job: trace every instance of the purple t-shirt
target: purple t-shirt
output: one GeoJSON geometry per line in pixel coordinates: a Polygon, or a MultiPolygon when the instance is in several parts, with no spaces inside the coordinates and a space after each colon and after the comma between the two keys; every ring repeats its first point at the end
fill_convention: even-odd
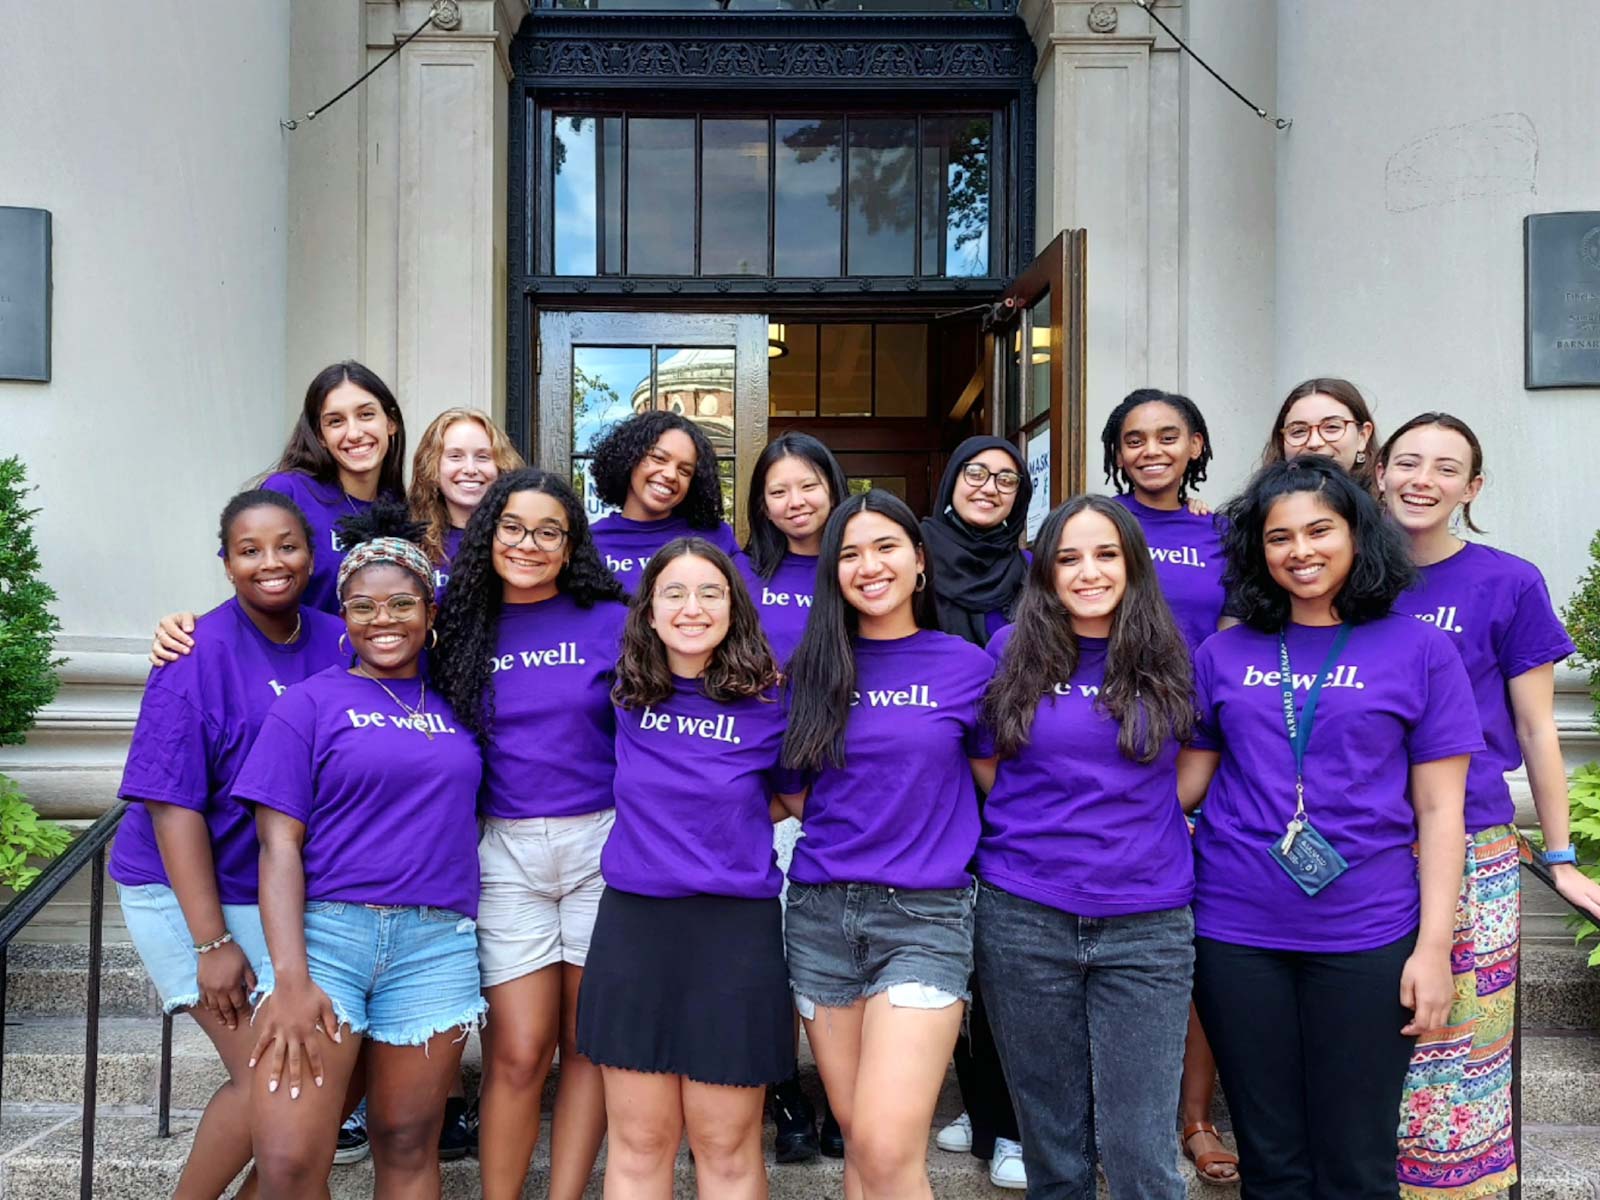
{"type": "Polygon", "coordinates": [[[445,588],[450,578],[451,564],[458,553],[464,530],[453,527],[446,532],[443,541],[443,559],[434,565],[433,578],[436,604],[441,602],[445,588]]]}
{"type": "Polygon", "coordinates": [[[1507,681],[1532,669],[1562,661],[1576,649],[1552,606],[1544,579],[1535,566],[1520,558],[1484,545],[1469,543],[1450,558],[1420,569],[1420,582],[1397,600],[1394,609],[1434,625],[1450,636],[1461,656],[1471,682],[1487,749],[1473,757],[1468,773],[1466,821],[1469,834],[1514,821],[1515,807],[1504,775],[1522,763],[1507,681]]]}
{"type": "Polygon", "coordinates": [[[673,516],[653,521],[638,521],[627,518],[617,511],[591,524],[591,533],[604,563],[630,596],[636,590],[650,558],[666,543],[678,537],[693,536],[702,537],[732,556],[739,552],[733,531],[725,521],[712,530],[693,529],[685,518],[673,516]]]}
{"type": "Polygon", "coordinates": [[[232,799],[232,787],[272,702],[292,685],[341,661],[338,639],[344,631],[343,622],[326,613],[303,607],[301,633],[294,643],[282,646],[263,636],[233,597],[196,620],[194,651],[176,661],[150,671],[118,795],[131,802],[117,832],[108,867],[111,878],[125,885],[170,884],[159,850],[147,803],[167,803],[203,813],[209,830],[220,901],[225,904],[256,904],[259,849],[252,812],[232,799]]]}
{"type": "Polygon", "coordinates": [[[755,570],[748,557],[741,552],[735,561],[760,616],[762,626],[778,663],[783,665],[795,651],[803,635],[815,591],[817,556],[786,553],[769,580],[763,580],[755,570]]]}
{"type": "Polygon", "coordinates": [[[660,897],[681,897],[704,894],[760,899],[777,897],[783,880],[775,858],[769,800],[777,792],[799,792],[804,784],[799,774],[779,767],[786,723],[783,705],[772,695],[719,704],[704,695],[697,680],[674,677],[674,693],[665,701],[639,709],[616,709],[616,820],[600,860],[606,884],[627,892],[660,897]]]}
{"type": "Polygon", "coordinates": [[[368,511],[372,502],[350,498],[338,483],[323,483],[300,471],[283,471],[269,476],[259,486],[288,496],[296,502],[306,515],[313,535],[313,572],[303,598],[303,605],[334,614],[339,613],[339,601],[336,591],[337,577],[345,549],[338,537],[335,524],[346,517],[368,511]]]}
{"type": "MultiPolygon", "coordinates": [[[[1189,904],[1195,887],[1190,835],[1176,792],[1177,743],[1171,740],[1151,763],[1141,764],[1124,757],[1117,747],[1119,723],[1096,704],[1106,670],[1107,640],[1080,637],[1078,663],[1072,675],[1040,700],[1026,745],[1014,756],[999,760],[994,787],[982,806],[983,830],[976,857],[978,877],[999,888],[1050,907],[1081,916],[1109,917],[1179,908],[1189,904]]],[[[1008,625],[985,648],[999,663],[1013,631],[1008,625]]]]}
{"type": "Polygon", "coordinates": [[[1193,652],[1207,638],[1216,632],[1226,598],[1221,579],[1226,565],[1220,529],[1216,517],[1194,515],[1185,507],[1170,511],[1151,508],[1136,500],[1130,493],[1112,497],[1136,518],[1145,536],[1157,578],[1178,625],[1193,652]]]}
{"type": "Polygon", "coordinates": [[[627,608],[619,602],[605,600],[586,610],[564,592],[541,602],[502,606],[493,669],[493,713],[480,808],[484,815],[507,819],[581,815],[613,807],[614,727],[610,690],[627,608]]]}
{"type": "Polygon", "coordinates": [[[952,889],[970,885],[968,867],[980,833],[976,788],[967,759],[991,757],[994,748],[980,721],[981,698],[995,667],[988,654],[957,636],[922,629],[911,636],[887,641],[855,638],[856,696],[844,732],[845,766],[823,768],[812,783],[803,813],[803,835],[795,850],[789,878],[804,883],[858,882],[907,888],[952,889]]]}
{"type": "MultiPolygon", "coordinates": [[[[273,703],[232,793],[242,803],[270,807],[306,824],[303,856],[306,899],[384,905],[431,906],[476,917],[479,885],[475,807],[482,771],[479,749],[442,696],[428,688],[425,700],[426,718],[414,720],[375,681],[338,666],[311,677],[273,703]]],[[[422,678],[383,681],[407,705],[419,704],[422,678]]]]}
{"type": "MultiPolygon", "coordinates": [[[[1462,662],[1444,635],[1404,615],[1392,614],[1353,629],[1336,667],[1326,677],[1305,758],[1305,805],[1310,823],[1346,860],[1350,868],[1315,896],[1307,896],[1268,852],[1295,812],[1295,768],[1284,720],[1277,636],[1238,626],[1211,636],[1197,652],[1195,667],[1199,721],[1194,747],[1220,751],[1221,759],[1197,823],[1195,916],[1198,935],[1234,944],[1323,953],[1353,952],[1388,945],[1417,927],[1420,905],[1413,846],[1418,828],[1409,795],[1410,766],[1483,750],[1481,730],[1462,662]]],[[[1337,627],[1289,626],[1288,646],[1298,708],[1303,706],[1312,681],[1331,647],[1337,627]]]]}

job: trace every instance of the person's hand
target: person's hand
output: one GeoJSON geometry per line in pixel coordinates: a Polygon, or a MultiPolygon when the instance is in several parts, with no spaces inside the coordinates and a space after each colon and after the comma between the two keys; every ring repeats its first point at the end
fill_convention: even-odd
{"type": "Polygon", "coordinates": [[[298,1098],[307,1073],[319,1088],[325,1080],[320,1041],[328,1036],[336,1043],[343,1041],[339,1025],[328,996],[307,977],[300,981],[280,982],[256,1014],[256,1023],[262,1026],[262,1031],[250,1055],[249,1066],[267,1071],[269,1076],[268,1091],[275,1094],[282,1082],[287,1082],[291,1101],[298,1098]]]}
{"type": "Polygon", "coordinates": [[[1204,517],[1211,515],[1213,510],[1204,500],[1197,496],[1192,496],[1187,499],[1187,510],[1193,515],[1204,517]]]}
{"type": "Polygon", "coordinates": [[[244,951],[234,942],[229,942],[198,956],[197,972],[201,1007],[216,1013],[229,1030],[236,1030],[241,1016],[248,1019],[249,997],[257,982],[244,951]]]}
{"type": "Polygon", "coordinates": [[[1572,864],[1558,864],[1550,869],[1558,893],[1571,904],[1581,909],[1596,923],[1600,923],[1600,886],[1572,864]]]}
{"type": "Polygon", "coordinates": [[[1407,960],[1403,968],[1400,991],[1400,1003],[1413,1011],[1413,1018],[1401,1030],[1402,1035],[1414,1037],[1446,1025],[1455,995],[1449,952],[1416,950],[1407,960]]]}
{"type": "Polygon", "coordinates": [[[157,667],[176,661],[191,652],[195,644],[191,635],[195,626],[195,617],[192,612],[182,611],[164,616],[158,623],[149,657],[151,664],[157,667]]]}

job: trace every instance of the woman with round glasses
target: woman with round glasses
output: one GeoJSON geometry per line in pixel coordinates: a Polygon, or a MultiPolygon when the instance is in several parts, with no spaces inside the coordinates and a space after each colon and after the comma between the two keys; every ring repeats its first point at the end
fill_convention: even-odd
{"type": "MultiPolygon", "coordinates": [[[[1017,446],[1000,438],[977,436],[964,440],[953,454],[941,482],[933,514],[922,522],[923,537],[936,570],[931,571],[940,628],[980,647],[1010,621],[1012,608],[1026,580],[1029,559],[1021,548],[1033,486],[1017,446]]],[[[937,1145],[952,1152],[968,1151],[990,1164],[991,1180],[1001,1187],[1026,1187],[1017,1119],[974,975],[970,1018],[958,1041],[955,1062],[964,1108],[963,1115],[940,1132],[937,1145]]]]}
{"type": "Polygon", "coordinates": [[[1359,389],[1351,382],[1342,378],[1324,377],[1305,380],[1291,389],[1282,404],[1262,456],[1263,466],[1305,454],[1316,454],[1335,459],[1370,495],[1377,496],[1377,447],[1380,443],[1368,404],[1359,389]]]}
{"type": "Polygon", "coordinates": [[[416,541],[421,531],[400,505],[381,504],[338,527],[349,547],[336,579],[354,665],[330,667],[288,690],[273,704],[233,789],[234,799],[255,809],[260,855],[261,912],[275,980],[254,1016],[252,1139],[261,1197],[324,1196],[348,1082],[363,1056],[377,1195],[439,1195],[438,1141],[447,1093],[456,1076],[464,1041],[484,1013],[474,931],[479,892],[474,813],[482,771],[480,751],[448,703],[422,677],[419,664],[434,621],[432,565],[416,541]]]}
{"type": "Polygon", "coordinates": [[[669,1196],[678,1146],[687,1131],[701,1199],[754,1200],[768,1193],[761,1141],[764,1087],[794,1073],[793,1021],[778,896],[782,881],[771,842],[776,795],[798,796],[801,778],[780,768],[786,718],[777,693],[778,672],[757,614],[730,557],[703,537],[671,541],[653,556],[630,607],[612,698],[616,709],[616,823],[601,860],[606,881],[579,1009],[578,1044],[603,1070],[608,1118],[607,1196],[669,1196]]]}
{"type": "Polygon", "coordinates": [[[435,683],[485,749],[484,784],[481,795],[479,951],[484,992],[496,1016],[483,1030],[484,1072],[480,1103],[479,1153],[485,1198],[520,1196],[537,1139],[542,1088],[558,1044],[563,1066],[554,1111],[549,1195],[556,1200],[577,1200],[587,1184],[606,1124],[599,1072],[575,1047],[576,1004],[601,891],[600,854],[613,822],[614,722],[609,690],[626,612],[620,588],[602,563],[577,496],[562,478],[533,467],[501,474],[467,523],[456,557],[432,663],[435,683]]]}

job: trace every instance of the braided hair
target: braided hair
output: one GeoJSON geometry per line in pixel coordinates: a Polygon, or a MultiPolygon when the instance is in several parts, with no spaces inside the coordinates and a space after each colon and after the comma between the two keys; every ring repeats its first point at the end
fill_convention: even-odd
{"type": "Polygon", "coordinates": [[[1197,405],[1186,396],[1153,388],[1140,388],[1130,393],[1111,412],[1102,431],[1101,439],[1104,450],[1104,475],[1119,495],[1133,490],[1133,482],[1119,462],[1122,427],[1127,418],[1136,408],[1149,403],[1162,403],[1176,410],[1191,434],[1198,434],[1202,441],[1201,452],[1185,465],[1178,492],[1179,504],[1187,500],[1189,491],[1206,479],[1208,466],[1213,456],[1211,441],[1205,420],[1197,405]]]}

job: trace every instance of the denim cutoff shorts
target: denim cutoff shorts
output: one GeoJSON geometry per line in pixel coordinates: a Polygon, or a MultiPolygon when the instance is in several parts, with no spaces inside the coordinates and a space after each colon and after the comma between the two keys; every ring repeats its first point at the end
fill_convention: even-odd
{"type": "MultiPolygon", "coordinates": [[[[197,978],[198,958],[193,939],[173,889],[163,884],[118,885],[120,905],[130,937],[161,997],[165,1014],[199,1004],[200,997],[197,978]]],[[[253,1003],[273,987],[272,970],[258,906],[224,904],[220,906],[226,928],[245,955],[258,980],[249,1000],[253,1003]]]]}
{"type": "Polygon", "coordinates": [[[310,979],[328,995],[339,1023],[377,1042],[395,1045],[425,1045],[435,1034],[458,1028],[463,1036],[476,1026],[488,1007],[480,994],[475,920],[442,908],[407,906],[373,906],[347,901],[308,901],[305,906],[305,939],[310,979]]]}
{"type": "Polygon", "coordinates": [[[973,968],[973,888],[922,890],[858,883],[807,884],[789,881],[785,934],[790,982],[801,1015],[809,1018],[815,1006],[843,1007],[885,991],[896,1007],[941,1008],[970,997],[969,983],[973,968]]]}

